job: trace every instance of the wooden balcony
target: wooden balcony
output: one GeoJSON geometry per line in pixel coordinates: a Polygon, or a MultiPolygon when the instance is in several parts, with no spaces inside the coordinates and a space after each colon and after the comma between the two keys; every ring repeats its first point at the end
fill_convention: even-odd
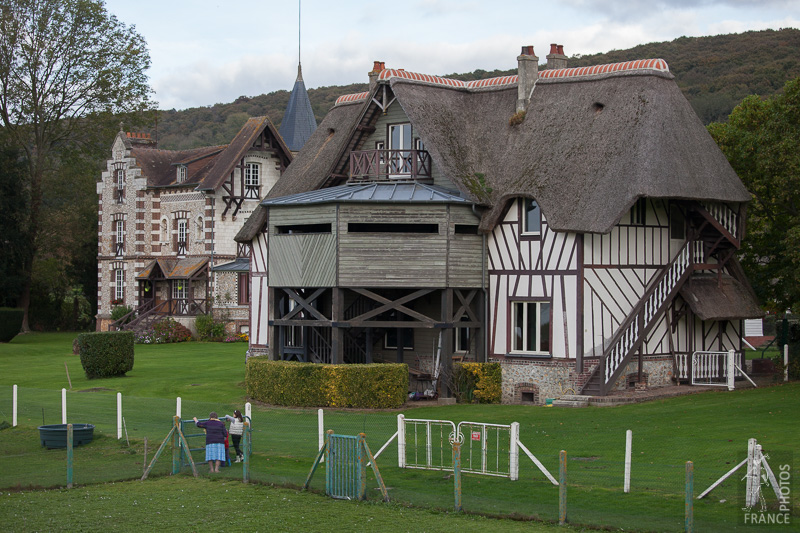
{"type": "Polygon", "coordinates": [[[379,149],[375,150],[352,151],[350,155],[350,182],[383,181],[432,181],[431,160],[429,153],[424,150],[402,150],[379,149]]]}

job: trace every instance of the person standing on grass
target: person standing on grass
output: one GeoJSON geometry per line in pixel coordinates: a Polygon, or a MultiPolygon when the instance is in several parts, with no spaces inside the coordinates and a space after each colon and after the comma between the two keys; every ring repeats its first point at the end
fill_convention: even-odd
{"type": "Polygon", "coordinates": [[[243,457],[243,453],[240,448],[240,443],[244,429],[244,422],[242,414],[239,410],[233,410],[233,416],[228,415],[224,415],[223,419],[230,422],[229,432],[231,436],[232,443],[235,449],[236,454],[236,458],[235,462],[238,463],[242,461],[243,457]]]}
{"type": "Polygon", "coordinates": [[[197,417],[192,417],[197,427],[204,428],[206,433],[205,458],[209,465],[210,473],[219,472],[220,462],[225,460],[225,440],[228,434],[224,423],[218,419],[216,412],[211,412],[207,421],[198,421],[197,417]]]}

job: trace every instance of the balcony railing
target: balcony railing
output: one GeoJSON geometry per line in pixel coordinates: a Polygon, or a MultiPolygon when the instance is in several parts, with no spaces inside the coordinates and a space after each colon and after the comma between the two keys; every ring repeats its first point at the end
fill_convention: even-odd
{"type": "Polygon", "coordinates": [[[350,181],[405,180],[428,180],[432,179],[431,166],[431,159],[429,153],[424,150],[401,150],[380,149],[376,150],[353,151],[350,155],[350,181]]]}
{"type": "Polygon", "coordinates": [[[261,189],[260,185],[245,185],[245,199],[260,199],[260,189],[261,189]]]}

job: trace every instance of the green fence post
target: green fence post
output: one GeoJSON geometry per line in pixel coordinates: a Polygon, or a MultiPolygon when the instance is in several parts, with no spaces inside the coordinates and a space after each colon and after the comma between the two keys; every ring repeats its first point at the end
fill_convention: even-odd
{"type": "Polygon", "coordinates": [[[366,500],[367,479],[366,476],[367,465],[366,442],[366,436],[363,432],[358,434],[357,446],[358,476],[358,500],[366,500]]]}
{"type": "Polygon", "coordinates": [[[567,453],[564,449],[560,451],[559,476],[559,524],[562,525],[566,524],[567,518],[567,490],[566,481],[567,459],[567,453]]]}
{"type": "Polygon", "coordinates": [[[73,424],[67,424],[67,487],[68,489],[72,488],[73,484],[73,424]]]}
{"type": "Polygon", "coordinates": [[[180,473],[181,465],[181,457],[180,436],[179,438],[181,420],[179,416],[175,415],[173,418],[174,431],[172,439],[172,474],[176,475],[180,473]]]}
{"type": "Polygon", "coordinates": [[[455,507],[455,511],[458,512],[462,511],[462,495],[461,472],[461,456],[460,443],[456,440],[453,444],[453,469],[454,487],[455,507]]]}
{"type": "Polygon", "coordinates": [[[249,461],[250,431],[249,422],[245,420],[244,424],[243,437],[242,435],[243,440],[242,445],[244,458],[243,459],[243,482],[248,484],[249,480],[249,461]]]}
{"type": "Polygon", "coordinates": [[[686,463],[685,512],[685,531],[688,533],[693,533],[693,465],[693,461],[687,461],[686,463]]]}

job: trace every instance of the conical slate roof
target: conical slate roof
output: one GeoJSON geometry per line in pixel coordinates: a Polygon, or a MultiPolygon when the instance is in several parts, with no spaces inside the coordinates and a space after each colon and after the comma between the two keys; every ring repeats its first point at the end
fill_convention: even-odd
{"type": "Polygon", "coordinates": [[[299,151],[317,127],[310,101],[303,81],[301,68],[298,64],[298,74],[280,128],[280,134],[290,150],[294,152],[299,151]]]}

